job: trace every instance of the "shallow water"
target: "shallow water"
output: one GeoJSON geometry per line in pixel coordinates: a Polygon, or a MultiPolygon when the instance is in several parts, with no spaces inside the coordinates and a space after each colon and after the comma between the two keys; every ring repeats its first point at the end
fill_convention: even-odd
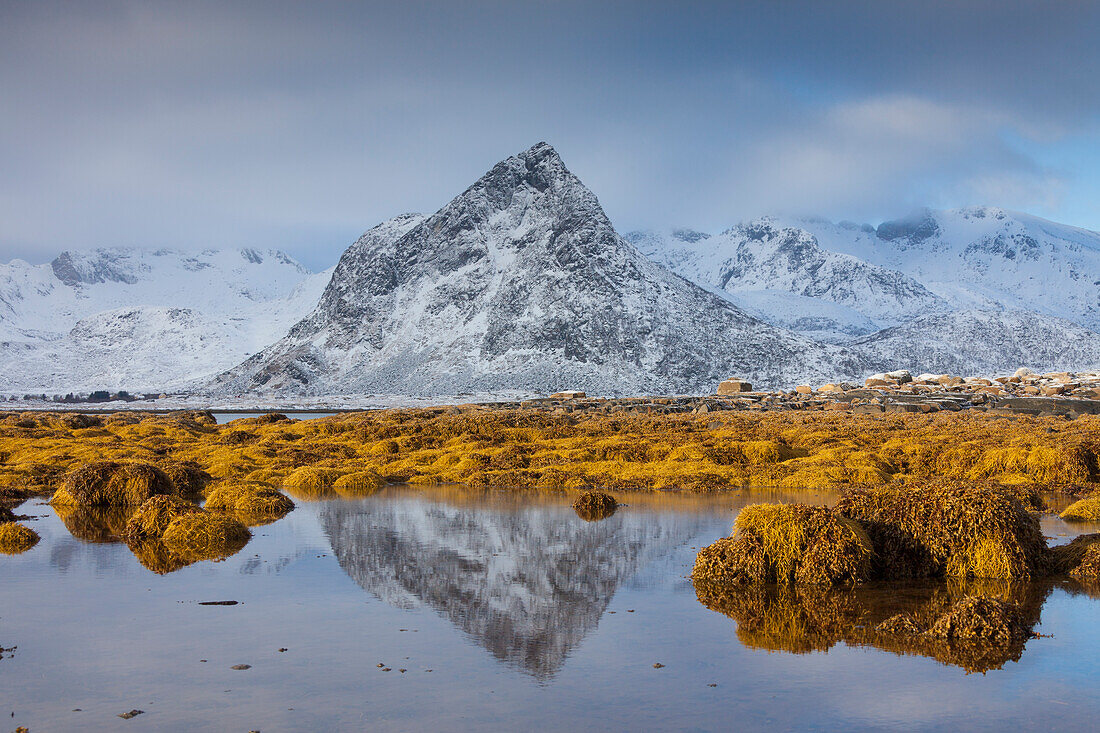
{"type": "MultiPolygon", "coordinates": [[[[0,659],[0,711],[10,729],[23,724],[34,730],[360,730],[368,727],[394,730],[821,729],[994,729],[1029,726],[1091,728],[1100,711],[1094,683],[1100,665],[1100,602],[1062,585],[1029,589],[1043,635],[981,675],[917,652],[904,655],[821,636],[806,647],[799,631],[759,632],[703,605],[686,577],[698,547],[727,534],[739,506],[783,495],[629,497],[630,505],[601,522],[584,522],[563,497],[440,489],[389,489],[366,499],[305,502],[279,522],[256,528],[246,549],[225,561],[199,563],[165,575],[151,573],[105,528],[82,524],[77,540],[49,507],[32,501],[20,511],[42,517],[30,523],[44,539],[20,557],[0,557],[0,647],[18,647],[0,659]],[[115,716],[133,708],[146,711],[130,721],[115,716]],[[198,605],[219,600],[238,600],[238,605],[198,605]]],[[[871,591],[880,601],[922,596],[927,588],[884,588],[871,591]]],[[[1077,533],[1050,517],[1043,522],[1047,535],[1077,533]]]]}
{"type": "MultiPolygon", "coordinates": [[[[225,424],[239,419],[254,418],[275,412],[280,412],[277,410],[271,410],[260,412],[248,412],[234,411],[230,412],[213,410],[211,413],[218,424],[225,424]]],[[[338,414],[337,412],[313,411],[285,411],[281,413],[292,419],[299,420],[307,420],[328,417],[338,414]]]]}

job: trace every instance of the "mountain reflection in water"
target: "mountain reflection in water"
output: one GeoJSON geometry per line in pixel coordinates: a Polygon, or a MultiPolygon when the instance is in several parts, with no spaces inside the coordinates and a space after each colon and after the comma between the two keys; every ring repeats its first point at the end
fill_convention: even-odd
{"type": "Polygon", "coordinates": [[[688,541],[709,521],[705,515],[689,512],[660,512],[631,507],[599,522],[584,521],[564,502],[549,503],[534,496],[484,495],[476,498],[456,494],[444,501],[421,495],[381,496],[358,502],[330,502],[320,509],[321,523],[340,565],[356,583],[385,602],[400,608],[431,607],[502,661],[545,681],[553,677],[586,634],[594,630],[616,591],[651,560],[688,541]]]}

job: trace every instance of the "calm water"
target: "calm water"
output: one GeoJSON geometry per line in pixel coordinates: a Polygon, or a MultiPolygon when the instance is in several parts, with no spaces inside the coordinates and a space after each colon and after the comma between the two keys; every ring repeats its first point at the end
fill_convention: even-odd
{"type": "MultiPolygon", "coordinates": [[[[638,497],[612,517],[592,524],[576,517],[565,498],[461,491],[390,489],[367,499],[304,503],[277,523],[254,529],[254,539],[237,556],[159,576],[142,567],[124,545],[105,541],[110,529],[83,526],[75,539],[49,507],[31,501],[21,511],[42,517],[31,523],[44,539],[25,555],[0,558],[0,647],[18,647],[0,659],[0,711],[9,730],[24,724],[32,730],[508,730],[917,729],[1092,728],[1100,713],[1095,681],[1100,669],[1100,602],[1062,587],[1037,588],[1030,596],[1047,638],[1030,639],[1016,660],[980,675],[934,659],[819,638],[797,655],[763,634],[701,604],[687,577],[697,547],[727,534],[739,505],[778,497],[638,497]],[[134,708],[146,711],[130,721],[115,716],[134,708]],[[240,602],[231,606],[198,605],[220,599],[240,602]]],[[[1063,541],[1076,532],[1049,518],[1044,530],[1063,541]]]]}
{"type": "MultiPolygon", "coordinates": [[[[223,424],[239,419],[259,417],[274,412],[280,412],[276,410],[269,410],[262,412],[233,412],[211,411],[218,425],[223,424]]],[[[293,412],[281,412],[291,418],[297,420],[303,420],[314,419],[332,416],[340,413],[319,411],[309,412],[293,412]]]]}

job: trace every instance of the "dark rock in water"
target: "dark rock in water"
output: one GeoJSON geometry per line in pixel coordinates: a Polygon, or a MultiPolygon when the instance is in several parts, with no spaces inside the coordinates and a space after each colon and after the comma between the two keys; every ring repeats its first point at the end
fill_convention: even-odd
{"type": "Polygon", "coordinates": [[[133,709],[128,712],[120,714],[116,717],[129,720],[139,715],[144,714],[144,711],[137,709],[133,709]]]}
{"type": "Polygon", "coordinates": [[[251,665],[245,664],[238,664],[230,667],[230,669],[239,671],[251,669],[251,665]]]}

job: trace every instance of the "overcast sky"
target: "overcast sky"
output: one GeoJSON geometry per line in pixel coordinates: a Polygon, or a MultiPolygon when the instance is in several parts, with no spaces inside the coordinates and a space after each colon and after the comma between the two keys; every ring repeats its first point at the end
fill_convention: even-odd
{"type": "Polygon", "coordinates": [[[62,249],[102,246],[282,248],[316,270],[329,266],[364,229],[401,212],[437,210],[499,160],[544,139],[555,146],[569,166],[599,197],[618,230],[687,225],[712,232],[764,212],[806,214],[876,223],[922,206],[998,205],[1100,230],[1100,3],[1082,2],[671,2],[301,2],[0,2],[0,259],[49,260],[62,249]]]}

